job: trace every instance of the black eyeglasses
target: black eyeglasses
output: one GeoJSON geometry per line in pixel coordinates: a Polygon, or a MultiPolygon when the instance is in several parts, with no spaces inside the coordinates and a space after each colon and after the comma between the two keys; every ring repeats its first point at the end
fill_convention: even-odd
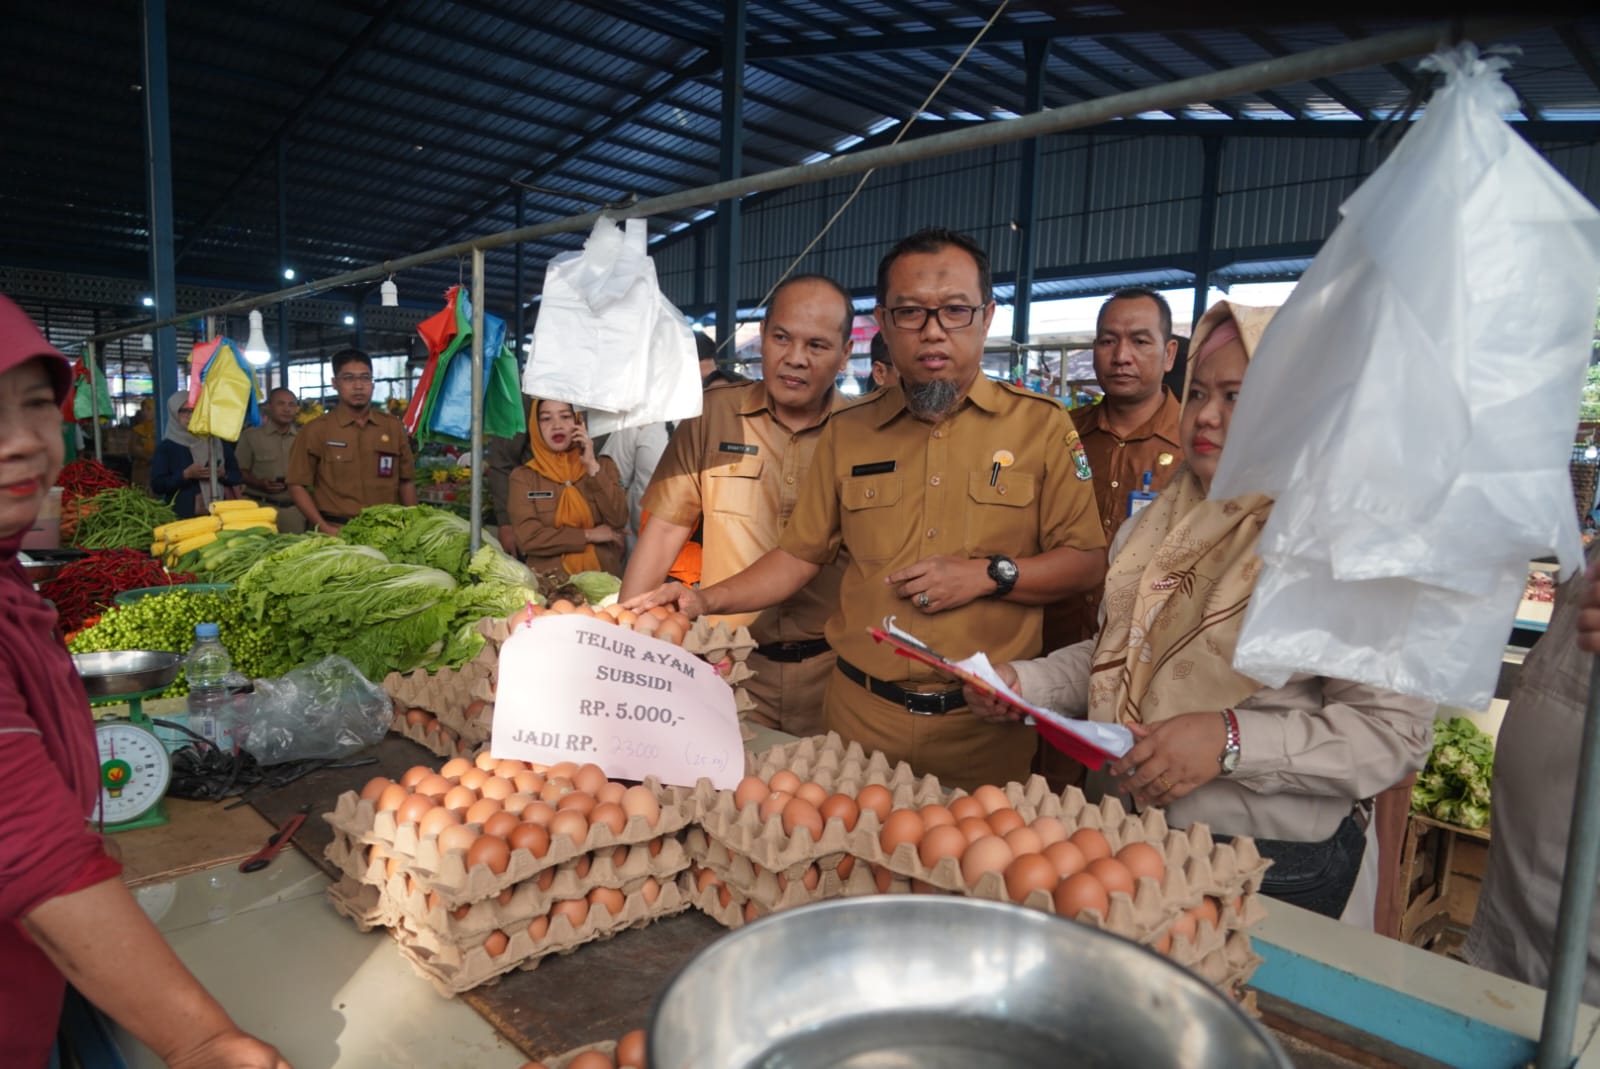
{"type": "Polygon", "coordinates": [[[947,330],[961,329],[970,326],[983,306],[950,304],[935,308],[916,306],[901,306],[888,309],[890,321],[897,328],[907,330],[919,330],[924,327],[930,314],[935,315],[940,325],[947,330]]]}

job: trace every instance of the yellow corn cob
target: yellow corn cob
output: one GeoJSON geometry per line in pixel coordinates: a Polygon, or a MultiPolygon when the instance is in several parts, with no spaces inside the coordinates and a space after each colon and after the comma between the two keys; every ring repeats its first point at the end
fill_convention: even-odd
{"type": "Polygon", "coordinates": [[[248,510],[233,510],[220,514],[219,518],[225,527],[229,524],[249,520],[276,522],[278,511],[275,507],[259,507],[248,510]]]}
{"type": "Polygon", "coordinates": [[[193,550],[216,540],[216,530],[208,530],[203,532],[194,534],[177,542],[172,548],[171,552],[174,557],[180,558],[193,550]]]}
{"type": "Polygon", "coordinates": [[[175,543],[202,532],[214,532],[220,529],[221,523],[220,519],[214,516],[200,516],[163,525],[155,529],[152,536],[157,540],[175,543]]]}
{"type": "Polygon", "coordinates": [[[149,551],[151,556],[156,557],[160,557],[164,555],[168,547],[166,542],[158,540],[152,544],[149,551]]]}
{"type": "Polygon", "coordinates": [[[226,531],[231,531],[257,529],[265,529],[276,531],[277,527],[275,521],[267,520],[253,520],[232,521],[224,522],[222,529],[226,531]]]}
{"type": "Polygon", "coordinates": [[[252,510],[258,508],[256,501],[241,499],[213,501],[208,508],[212,515],[221,515],[228,512],[239,510],[252,510]]]}

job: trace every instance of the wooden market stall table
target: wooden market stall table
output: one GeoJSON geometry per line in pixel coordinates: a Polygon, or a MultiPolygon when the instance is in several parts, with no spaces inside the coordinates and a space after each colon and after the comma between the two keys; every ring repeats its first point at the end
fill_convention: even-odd
{"type": "MultiPolygon", "coordinates": [[[[287,850],[265,870],[245,877],[236,862],[183,875],[170,882],[147,883],[137,892],[183,958],[245,1028],[280,1046],[298,1068],[338,1065],[515,1067],[645,1025],[656,996],[676,969],[725,930],[695,909],[552,959],[451,1000],[441,997],[412,971],[384,932],[361,934],[323,898],[331,867],[321,857],[332,831],[317,815],[332,809],[335,797],[377,775],[399,776],[409,766],[438,760],[408,741],[391,736],[373,749],[378,765],[316,772],[277,790],[250,792],[249,801],[265,820],[251,829],[262,836],[306,804],[313,815],[293,841],[302,853],[287,850]]],[[[1503,1069],[1531,1057],[1544,994],[1452,961],[1279,903],[1270,903],[1267,919],[1250,933],[1266,962],[1253,981],[1272,1027],[1297,1067],[1449,1065],[1503,1069]],[[1407,1051],[1424,1050],[1435,1060],[1419,1059],[1407,1051]]],[[[1584,1008],[1578,1023],[1579,1036],[1593,1036],[1600,1014],[1584,1008]]],[[[1600,1069],[1600,1047],[1584,1051],[1579,1067],[1600,1069]]],[[[784,738],[764,731],[750,745],[757,751],[784,738]]],[[[198,851],[234,856],[232,845],[198,851]]],[[[133,1066],[157,1064],[134,1055],[133,1066]]]]}

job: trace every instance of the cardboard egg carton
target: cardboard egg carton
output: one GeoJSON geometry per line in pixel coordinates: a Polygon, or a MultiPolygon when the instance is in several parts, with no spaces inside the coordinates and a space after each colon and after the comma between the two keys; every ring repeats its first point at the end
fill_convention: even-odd
{"type": "Polygon", "coordinates": [[[805,868],[816,868],[815,887],[806,887],[807,872],[803,869],[795,875],[768,870],[708,834],[701,827],[691,827],[686,834],[687,853],[703,868],[708,868],[733,891],[773,912],[834,898],[877,893],[870,870],[847,853],[815,862],[805,868]],[[839,868],[845,866],[847,876],[841,877],[839,868]]]}
{"type": "Polygon", "coordinates": [[[437,991],[448,997],[494,981],[513,970],[534,968],[547,956],[569,953],[586,943],[609,938],[626,929],[648,925],[658,918],[681,912],[689,905],[676,880],[665,882],[655,903],[650,905],[638,891],[626,899],[621,913],[614,916],[602,906],[591,906],[583,923],[575,928],[564,915],[552,919],[543,937],[536,941],[528,933],[526,925],[509,934],[508,946],[500,955],[491,957],[480,938],[465,944],[448,941],[428,929],[414,929],[402,922],[394,931],[402,954],[437,991]]]}
{"type": "Polygon", "coordinates": [[[713,624],[703,617],[693,622],[682,643],[684,649],[702,658],[715,667],[726,661],[742,665],[757,645],[747,627],[730,628],[723,620],[713,624]]]}
{"type": "Polygon", "coordinates": [[[396,734],[415,742],[440,757],[451,758],[470,752],[470,743],[465,743],[455,731],[449,728],[437,716],[428,724],[411,724],[406,721],[404,713],[397,708],[397,712],[391,724],[390,733],[396,734]]]}
{"type": "Polygon", "coordinates": [[[1248,936],[1241,932],[1234,932],[1228,936],[1224,944],[1208,953],[1196,963],[1188,966],[1235,1000],[1242,1000],[1248,997],[1247,1012],[1257,1013],[1253,999],[1242,990],[1265,959],[1254,952],[1248,936]]]}
{"type": "MultiPolygon", "coordinates": [[[[751,905],[748,898],[724,884],[719,883],[700,888],[697,882],[698,873],[692,868],[682,878],[681,889],[688,896],[689,903],[726,928],[737,929],[747,922],[747,906],[751,905]]],[[[765,914],[758,905],[751,911],[761,915],[765,914]]]]}
{"type": "Polygon", "coordinates": [[[781,769],[793,772],[803,781],[814,780],[827,786],[824,775],[833,783],[854,782],[859,784],[880,783],[895,791],[902,785],[909,785],[917,792],[929,794],[937,792],[941,802],[946,794],[933,776],[917,777],[906,762],[891,762],[880,750],[868,753],[856,742],[845,743],[836,732],[823,735],[807,737],[773,747],[747,760],[747,772],[768,780],[781,769]]]}
{"type": "Polygon", "coordinates": [[[347,875],[329,886],[326,892],[327,898],[336,912],[354,922],[358,930],[364,933],[379,927],[388,927],[394,922],[381,902],[381,895],[377,888],[366,885],[347,875]]]}

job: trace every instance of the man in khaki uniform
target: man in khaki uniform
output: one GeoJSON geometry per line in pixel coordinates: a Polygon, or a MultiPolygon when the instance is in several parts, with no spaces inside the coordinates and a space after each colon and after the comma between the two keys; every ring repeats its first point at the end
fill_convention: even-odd
{"type": "Polygon", "coordinates": [[[263,407],[265,419],[259,426],[243,429],[236,447],[236,457],[245,485],[244,495],[278,511],[277,523],[279,531],[302,534],[306,528],[305,518],[295,505],[288,488],[286,477],[293,445],[298,429],[295,419],[299,400],[292,391],[280,386],[270,392],[263,407]]]}
{"type": "Polygon", "coordinates": [[[838,658],[826,695],[827,726],[958,788],[1025,778],[1036,746],[1032,728],[980,721],[965,705],[959,685],[873,641],[866,630],[895,615],[897,624],[948,657],[961,658],[981,649],[1000,661],[1041,649],[1040,606],[1098,585],[1104,577],[1104,540],[1078,438],[1065,411],[1055,401],[993,382],[981,374],[982,345],[994,310],[987,255],[969,239],[948,230],[925,230],[902,240],[879,264],[876,313],[902,383],[836,413],[823,431],[808,478],[777,548],[737,576],[698,591],[668,585],[640,602],[676,600],[686,613],[749,611],[799,588],[845,549],[849,554],[837,607],[825,630],[838,658]]]}
{"type": "Polygon", "coordinates": [[[341,526],[366,506],[382,504],[417,505],[413,459],[407,432],[400,420],[372,407],[372,366],[370,357],[358,349],[345,349],[332,357],[335,388],[340,401],[336,408],[304,426],[296,437],[287,474],[290,494],[312,529],[336,535],[341,526]]]}
{"type": "MultiPolygon", "coordinates": [[[[848,294],[833,281],[816,275],[788,279],[774,295],[762,325],[762,381],[715,384],[705,391],[702,415],[676,428],[641,504],[649,517],[630,558],[621,593],[624,600],[657,588],[698,522],[704,526],[702,583],[710,584],[736,574],[774,548],[793,511],[819,439],[840,399],[834,385],[848,359],[853,310],[848,294]]],[[[844,561],[842,557],[822,569],[788,598],[761,611],[723,615],[730,626],[748,625],[759,646],[748,661],[756,676],[745,685],[756,703],[753,719],[796,735],[812,735],[824,731],[823,698],[835,662],[822,629],[836,605],[844,561]]]]}

